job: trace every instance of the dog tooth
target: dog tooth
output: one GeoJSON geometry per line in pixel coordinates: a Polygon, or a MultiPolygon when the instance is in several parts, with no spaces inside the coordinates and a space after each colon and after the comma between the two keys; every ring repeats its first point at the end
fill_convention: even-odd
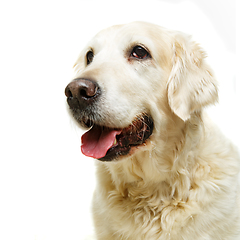
{"type": "Polygon", "coordinates": [[[117,143],[117,139],[115,137],[114,144],[112,145],[116,145],[117,143]]]}

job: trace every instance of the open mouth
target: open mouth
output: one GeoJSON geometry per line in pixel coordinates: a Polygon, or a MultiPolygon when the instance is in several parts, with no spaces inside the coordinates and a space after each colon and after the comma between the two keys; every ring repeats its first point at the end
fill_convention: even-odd
{"type": "Polygon", "coordinates": [[[89,127],[92,128],[82,136],[82,142],[81,149],[83,154],[89,157],[93,157],[102,161],[110,161],[115,159],[121,156],[128,155],[132,149],[144,144],[151,135],[153,130],[153,121],[151,117],[146,114],[142,114],[141,116],[136,118],[128,127],[122,129],[116,128],[111,128],[104,126],[100,126],[93,123],[89,120],[84,119],[85,124],[89,127]]]}

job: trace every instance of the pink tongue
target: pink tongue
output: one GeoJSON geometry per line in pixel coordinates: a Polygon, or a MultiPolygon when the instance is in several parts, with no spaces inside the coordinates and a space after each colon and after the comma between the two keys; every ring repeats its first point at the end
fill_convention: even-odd
{"type": "Polygon", "coordinates": [[[98,127],[100,126],[93,126],[90,130],[83,135],[81,139],[82,141],[81,149],[83,154],[89,157],[97,158],[101,158],[105,156],[108,150],[113,146],[116,136],[117,135],[121,133],[120,129],[119,131],[113,129],[98,127]]]}

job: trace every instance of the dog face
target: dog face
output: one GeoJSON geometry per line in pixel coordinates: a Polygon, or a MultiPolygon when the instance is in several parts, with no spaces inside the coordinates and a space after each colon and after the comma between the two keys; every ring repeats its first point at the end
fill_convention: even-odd
{"type": "Polygon", "coordinates": [[[77,73],[73,81],[66,87],[65,92],[70,109],[75,119],[82,125],[91,129],[82,136],[82,151],[85,155],[105,161],[116,160],[123,156],[129,156],[150,147],[151,143],[150,139],[156,141],[168,122],[176,119],[183,122],[188,120],[196,112],[201,111],[202,107],[215,102],[217,98],[216,83],[209,68],[204,61],[204,54],[197,44],[191,42],[190,38],[181,33],[171,32],[158,26],[146,23],[135,22],[130,24],[115,26],[102,31],[94,37],[80,55],[75,65],[77,73]]]}

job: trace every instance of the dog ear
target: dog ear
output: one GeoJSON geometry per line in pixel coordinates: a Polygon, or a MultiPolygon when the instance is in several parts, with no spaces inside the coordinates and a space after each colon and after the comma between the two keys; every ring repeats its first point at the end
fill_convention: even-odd
{"type": "Polygon", "coordinates": [[[201,108],[211,104],[214,104],[218,99],[217,83],[213,75],[209,66],[205,62],[204,58],[206,57],[205,54],[198,44],[190,40],[190,37],[184,35],[178,34],[175,39],[173,46],[173,54],[174,52],[172,68],[168,82],[168,98],[169,104],[173,112],[180,118],[185,121],[190,118],[191,114],[196,111],[200,110],[201,108]]]}

